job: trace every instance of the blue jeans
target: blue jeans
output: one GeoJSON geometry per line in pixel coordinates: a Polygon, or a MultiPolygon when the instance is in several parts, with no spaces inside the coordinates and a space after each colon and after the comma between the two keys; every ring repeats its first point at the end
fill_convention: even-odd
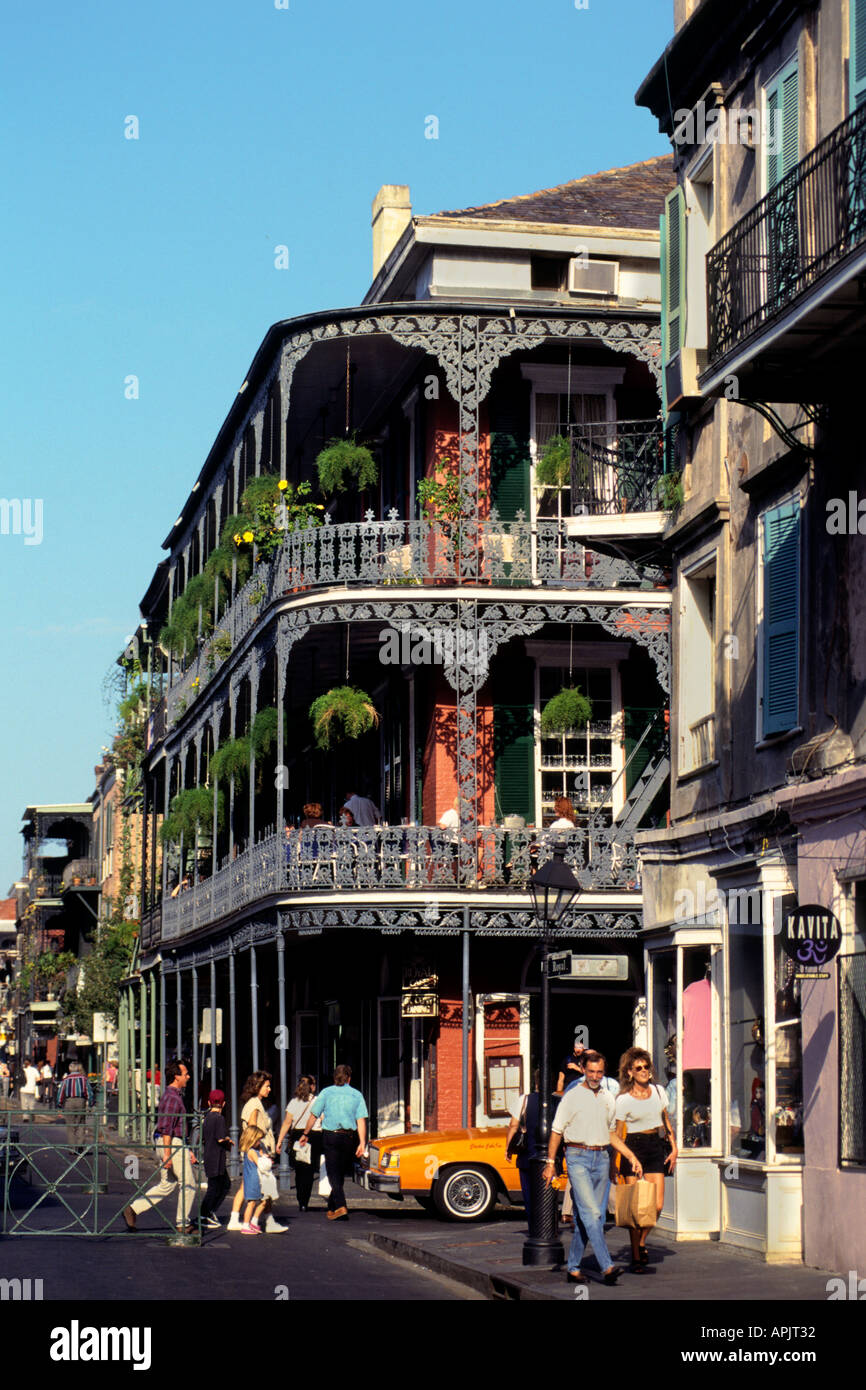
{"type": "Polygon", "coordinates": [[[566,1161],[574,1205],[574,1231],[569,1252],[568,1267],[570,1271],[578,1271],[587,1243],[590,1243],[602,1273],[613,1264],[604,1236],[605,1207],[603,1201],[609,1182],[609,1154],[606,1148],[598,1151],[568,1148],[566,1161]]]}

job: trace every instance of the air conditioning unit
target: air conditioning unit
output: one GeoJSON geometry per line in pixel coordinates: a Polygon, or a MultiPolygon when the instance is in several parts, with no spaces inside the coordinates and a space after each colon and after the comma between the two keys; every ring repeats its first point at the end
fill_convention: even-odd
{"type": "Polygon", "coordinates": [[[568,292],[574,294],[605,296],[616,296],[618,289],[619,263],[615,261],[589,260],[584,257],[574,257],[569,261],[568,292]]]}

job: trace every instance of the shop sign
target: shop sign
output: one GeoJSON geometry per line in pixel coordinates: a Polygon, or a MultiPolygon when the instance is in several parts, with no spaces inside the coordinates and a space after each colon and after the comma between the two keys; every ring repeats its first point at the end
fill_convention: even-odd
{"type": "Polygon", "coordinates": [[[439,1011],[439,998],[438,993],[431,991],[418,991],[404,990],[402,997],[402,1018],[438,1017],[439,1011]]]}
{"type": "Polygon", "coordinates": [[[403,991],[434,990],[438,989],[438,975],[430,962],[418,960],[403,966],[403,991]]]}
{"type": "Polygon", "coordinates": [[[785,913],[782,931],[782,947],[799,968],[797,978],[804,979],[829,978],[829,973],[820,969],[836,956],[841,947],[842,935],[841,925],[834,913],[822,905],[808,903],[785,913]]]}

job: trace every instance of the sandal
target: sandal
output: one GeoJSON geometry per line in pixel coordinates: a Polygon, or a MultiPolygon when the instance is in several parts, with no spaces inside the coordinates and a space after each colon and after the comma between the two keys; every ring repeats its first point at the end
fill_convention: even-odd
{"type": "Polygon", "coordinates": [[[648,1252],[645,1247],[640,1247],[639,1254],[639,1262],[644,1266],[649,1264],[649,1259],[648,1252]]]}

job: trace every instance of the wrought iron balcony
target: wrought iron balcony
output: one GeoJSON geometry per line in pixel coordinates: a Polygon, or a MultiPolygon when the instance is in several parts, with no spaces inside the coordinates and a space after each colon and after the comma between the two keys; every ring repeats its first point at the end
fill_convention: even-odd
{"type": "Polygon", "coordinates": [[[98,862],[94,859],[77,859],[69,862],[64,869],[62,875],[62,886],[64,890],[70,887],[95,889],[98,885],[99,875],[99,869],[98,862]]]}
{"type": "Polygon", "coordinates": [[[601,421],[569,425],[568,431],[571,447],[571,507],[573,515],[618,516],[630,513],[660,511],[663,504],[659,493],[664,467],[664,439],[661,421],[656,418],[649,420],[601,421]]]}
{"type": "Polygon", "coordinates": [[[504,520],[493,512],[489,518],[464,522],[402,521],[393,510],[386,521],[375,521],[371,512],[363,523],[325,524],[287,533],[283,546],[269,563],[257,563],[253,574],[215,624],[215,638],[206,640],[198,654],[177,677],[165,697],[165,716],[170,725],[191,705],[228,658],[273,603],[319,590],[362,587],[391,589],[472,585],[483,589],[537,587],[583,590],[639,589],[666,584],[667,577],[661,568],[608,556],[586,548],[578,538],[570,535],[566,520],[504,520]],[[466,577],[466,561],[471,552],[473,573],[466,577]]]}
{"type": "Polygon", "coordinates": [[[530,874],[561,846],[584,891],[638,890],[638,867],[633,834],[616,827],[559,831],[480,826],[470,834],[424,826],[375,828],[321,828],[270,835],[223,864],[213,876],[162,901],[162,938],[167,941],[215,923],[262,899],[298,895],[373,893],[381,902],[397,894],[454,890],[472,893],[492,889],[525,891],[530,874]]]}
{"type": "Polygon", "coordinates": [[[866,241],[866,106],[861,106],[803,159],[717,243],[707,256],[710,364],[717,362],[777,320],[818,286],[822,279],[866,241]]]}

